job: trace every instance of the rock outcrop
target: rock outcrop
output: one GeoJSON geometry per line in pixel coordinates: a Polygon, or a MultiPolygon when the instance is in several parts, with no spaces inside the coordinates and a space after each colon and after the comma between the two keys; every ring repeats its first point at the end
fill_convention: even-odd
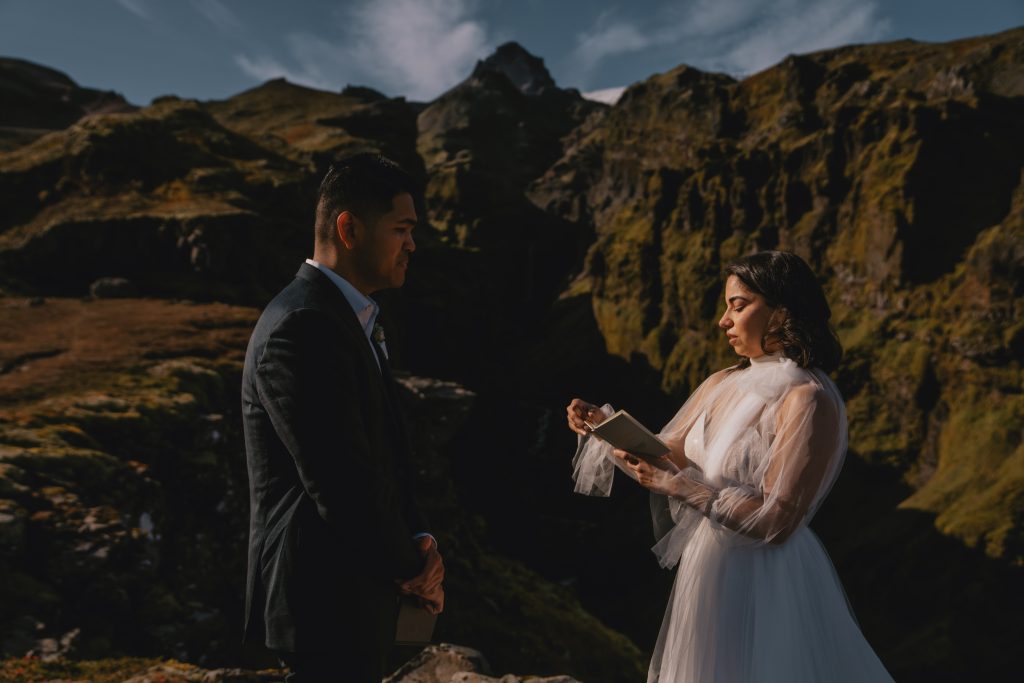
{"type": "Polygon", "coordinates": [[[315,90],[276,79],[222,101],[204,103],[204,107],[225,128],[246,136],[267,149],[309,167],[320,177],[335,158],[362,151],[380,152],[401,163],[410,172],[422,180],[424,176],[423,163],[415,152],[417,108],[402,98],[389,98],[369,88],[348,87],[339,94],[315,90]]]}
{"type": "Polygon", "coordinates": [[[277,669],[206,668],[173,660],[160,660],[136,658],[85,661],[64,659],[45,660],[33,657],[0,661],[0,679],[8,683],[67,683],[71,681],[87,683],[279,683],[287,672],[277,669]]]}
{"type": "Polygon", "coordinates": [[[305,222],[290,209],[303,200],[311,202],[312,185],[301,167],[222,127],[195,103],[167,98],[138,112],[89,117],[0,157],[0,199],[7,208],[0,218],[0,268],[7,283],[23,281],[42,293],[67,295],[84,291],[91,282],[102,277],[126,277],[136,282],[144,293],[236,301],[267,296],[261,278],[279,281],[294,265],[294,259],[281,263],[281,254],[295,253],[309,241],[305,222]]]}
{"type": "MultiPolygon", "coordinates": [[[[279,683],[288,672],[283,669],[206,668],[173,660],[154,660],[135,658],[115,660],[83,661],[29,657],[0,661],[0,678],[7,683],[66,683],[70,681],[87,681],[91,683],[279,683]]],[[[495,677],[482,654],[470,648],[445,644],[427,647],[385,679],[382,683],[579,683],[577,679],[567,676],[520,676],[513,674],[495,677]]],[[[338,660],[334,680],[345,681],[349,678],[345,660],[338,660]]]]}
{"type": "Polygon", "coordinates": [[[419,115],[417,149],[428,170],[426,197],[433,225],[451,242],[462,246],[485,247],[551,239],[552,221],[536,213],[531,214],[522,194],[525,186],[561,155],[561,138],[601,106],[582,98],[577,91],[557,89],[542,63],[514,43],[503,46],[495,55],[479,63],[471,76],[432,102],[419,115]]]}
{"type": "Polygon", "coordinates": [[[63,129],[87,115],[132,111],[136,108],[117,93],[80,87],[64,73],[37,64],[13,58],[0,58],[0,153],[27,143],[51,131],[63,129]]]}
{"type": "MultiPolygon", "coordinates": [[[[143,299],[44,300],[0,299],[0,367],[0,651],[10,656],[30,652],[40,657],[98,658],[128,652],[203,662],[245,659],[239,648],[248,502],[238,409],[238,388],[245,345],[259,311],[220,304],[202,305],[143,299]]],[[[640,654],[630,642],[583,611],[572,595],[518,564],[494,553],[483,538],[481,521],[461,509],[444,450],[472,406],[473,394],[450,382],[407,376],[399,378],[417,449],[417,466],[426,514],[434,520],[447,565],[449,606],[437,629],[438,637],[484,648],[497,666],[512,668],[519,661],[554,673],[563,667],[628,677],[639,675],[640,654]],[[543,635],[549,627],[561,633],[557,645],[543,635]]]]}
{"type": "Polygon", "coordinates": [[[530,96],[540,95],[558,88],[544,64],[544,60],[532,55],[516,42],[508,42],[498,47],[494,53],[485,59],[478,62],[472,76],[478,76],[486,72],[502,73],[521,93],[530,96]]]}

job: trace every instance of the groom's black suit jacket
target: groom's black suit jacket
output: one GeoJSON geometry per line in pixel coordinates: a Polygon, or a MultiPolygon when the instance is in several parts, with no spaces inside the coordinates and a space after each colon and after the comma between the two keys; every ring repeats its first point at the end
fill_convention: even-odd
{"type": "Polygon", "coordinates": [[[305,263],[295,277],[265,308],[250,339],[243,372],[242,403],[251,509],[246,598],[246,640],[262,639],[267,648],[288,652],[321,652],[345,649],[380,658],[393,640],[397,608],[396,579],[409,579],[420,573],[424,564],[411,536],[427,529],[414,504],[410,481],[409,442],[389,373],[381,373],[359,321],[341,291],[319,270],[305,263]]]}

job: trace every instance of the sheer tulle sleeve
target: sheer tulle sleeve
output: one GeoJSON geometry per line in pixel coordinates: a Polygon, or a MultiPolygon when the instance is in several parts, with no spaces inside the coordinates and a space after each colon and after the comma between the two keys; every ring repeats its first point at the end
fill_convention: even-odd
{"type": "MultiPolygon", "coordinates": [[[[612,454],[612,447],[605,442],[591,435],[586,436],[578,436],[577,450],[573,460],[573,477],[575,484],[574,491],[586,495],[607,497],[611,493],[616,460],[612,454]]],[[[612,415],[614,410],[608,403],[600,408],[606,417],[612,415]]]]}
{"type": "MultiPolygon", "coordinates": [[[[577,450],[573,460],[575,486],[574,491],[581,494],[606,497],[610,495],[616,466],[630,478],[635,478],[630,470],[622,466],[612,454],[612,446],[593,436],[579,436],[577,450]]],[[[701,384],[658,435],[674,450],[673,459],[682,464],[683,440],[696,419],[701,414],[708,392],[721,380],[725,370],[712,375],[701,384]]],[[[610,416],[615,410],[606,403],[601,409],[606,416],[610,416]]],[[[659,513],[655,511],[656,520],[659,513]]]]}
{"type": "MultiPolygon", "coordinates": [[[[592,435],[578,437],[578,446],[573,461],[573,478],[575,482],[574,491],[585,495],[607,497],[611,492],[616,468],[635,480],[635,475],[612,454],[613,448],[610,444],[592,435]]],[[[611,405],[605,404],[600,409],[607,417],[615,412],[611,405]]]]}
{"type": "Polygon", "coordinates": [[[826,378],[823,383],[806,383],[795,386],[787,392],[775,413],[774,430],[764,463],[754,468],[752,480],[757,484],[733,484],[719,489],[681,473],[673,482],[678,497],[695,509],[707,514],[715,522],[737,533],[737,541],[756,543],[782,543],[811,517],[838,475],[846,449],[846,421],[841,396],[826,378]]]}

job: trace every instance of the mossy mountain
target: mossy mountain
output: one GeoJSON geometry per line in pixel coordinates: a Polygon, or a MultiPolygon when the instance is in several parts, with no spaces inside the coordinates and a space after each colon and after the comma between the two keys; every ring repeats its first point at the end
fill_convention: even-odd
{"type": "MultiPolygon", "coordinates": [[[[468,78],[430,103],[412,103],[359,87],[328,94],[276,80],[217,103],[162,99],[137,111],[90,116],[0,153],[0,284],[12,294],[81,296],[97,277],[127,276],[144,295],[262,305],[308,254],[316,183],[332,158],[355,150],[376,149],[403,162],[426,186],[416,253],[406,289],[384,296],[397,359],[415,373],[460,381],[478,394],[471,415],[448,448],[459,500],[486,519],[494,543],[550,578],[574,582],[585,605],[647,646],[663,603],[661,578],[608,594],[623,566],[647,578],[656,572],[623,557],[642,552],[647,539],[607,540],[646,532],[642,497],[625,492],[604,504],[566,500],[570,439],[556,417],[569,397],[580,394],[626,406],[652,424],[666,418],[702,377],[734,361],[714,325],[721,306],[721,267],[736,255],[769,248],[793,249],[811,263],[827,289],[847,356],[836,378],[849,403],[851,461],[816,526],[830,548],[867,635],[899,680],[954,680],[983,671],[997,673],[1012,660],[1015,628],[998,593],[1018,584],[1024,555],[1024,448],[1021,444],[1024,246],[1024,28],[945,44],[895,43],[850,47],[799,56],[741,80],[682,66],[631,86],[612,108],[556,87],[540,61],[513,44],[480,63],[468,78]]],[[[26,108],[47,106],[44,96],[26,90],[26,108]]]]}

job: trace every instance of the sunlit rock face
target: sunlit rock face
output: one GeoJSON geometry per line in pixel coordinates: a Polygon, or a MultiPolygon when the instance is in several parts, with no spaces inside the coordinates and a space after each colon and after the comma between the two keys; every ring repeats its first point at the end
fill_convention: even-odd
{"type": "Polygon", "coordinates": [[[195,103],[168,98],[137,112],[89,117],[0,156],[0,199],[9,209],[0,216],[0,262],[6,282],[25,282],[44,294],[75,294],[85,291],[90,283],[102,277],[125,277],[137,281],[144,293],[227,300],[258,296],[267,279],[279,279],[283,268],[280,255],[308,242],[304,222],[289,209],[304,199],[312,202],[309,180],[302,167],[221,126],[195,103]]]}
{"type": "Polygon", "coordinates": [[[263,301],[290,276],[312,245],[312,212],[318,179],[336,157],[362,151],[382,152],[400,161],[422,180],[423,169],[415,150],[415,110],[402,99],[390,99],[367,89],[351,88],[340,94],[310,90],[281,81],[272,81],[223,101],[203,103],[166,97],[139,111],[115,115],[87,117],[0,156],[0,198],[6,209],[0,217],[0,285],[24,283],[45,294],[77,294],[98,278],[123,277],[132,280],[143,294],[245,302],[263,301]],[[48,263],[45,274],[37,266],[48,263]]]}
{"type": "Polygon", "coordinates": [[[1024,346],[1021,303],[1024,130],[1024,33],[1017,31],[945,45],[899,43],[846,48],[790,58],[742,81],[681,67],[630,87],[612,110],[570,135],[566,154],[532,185],[531,197],[546,210],[593,227],[597,235],[577,287],[591,292],[595,318],[611,352],[627,357],[637,352],[659,372],[666,392],[682,394],[713,368],[729,364],[729,352],[712,323],[723,307],[721,270],[732,257],[762,249],[785,248],[804,256],[825,283],[848,358],[838,376],[850,405],[852,445],[861,456],[899,468],[915,491],[903,504],[938,514],[938,526],[997,557],[1021,559],[1021,525],[1016,519],[1024,477],[1016,427],[1022,414],[1020,357],[1024,346]]]}
{"type": "Polygon", "coordinates": [[[225,128],[249,137],[262,146],[312,168],[317,175],[322,175],[332,160],[345,155],[365,151],[376,151],[396,160],[419,179],[423,179],[423,165],[416,153],[416,115],[423,106],[406,102],[403,98],[389,98],[369,88],[349,86],[339,93],[320,91],[276,79],[221,101],[204,103],[204,107],[225,128]]]}
{"type": "MultiPolygon", "coordinates": [[[[863,625],[898,678],[971,672],[971,648],[936,650],[911,644],[917,632],[930,643],[973,639],[963,625],[1003,613],[996,600],[932,601],[953,574],[965,576],[985,594],[1006,594],[995,586],[1018,581],[1024,546],[1020,513],[1024,495],[1024,450],[1019,433],[1024,411],[1022,356],[1024,349],[1024,176],[1024,31],[937,45],[904,42],[845,48],[791,58],[740,81],[683,66],[629,87],[615,106],[588,120],[563,139],[565,153],[527,191],[538,206],[597,236],[568,295],[586,299],[608,352],[654,372],[664,392],[680,401],[711,370],[734,362],[714,323],[723,310],[721,269],[734,257],[762,249],[790,249],[807,259],[825,286],[847,357],[835,377],[848,402],[852,461],[817,524],[837,562],[863,625]],[[933,571],[936,562],[955,569],[944,579],[933,571]]],[[[1014,627],[1005,621],[991,630],[997,640],[1014,627]]],[[[986,666],[998,672],[1007,662],[991,660],[986,666]]]]}

